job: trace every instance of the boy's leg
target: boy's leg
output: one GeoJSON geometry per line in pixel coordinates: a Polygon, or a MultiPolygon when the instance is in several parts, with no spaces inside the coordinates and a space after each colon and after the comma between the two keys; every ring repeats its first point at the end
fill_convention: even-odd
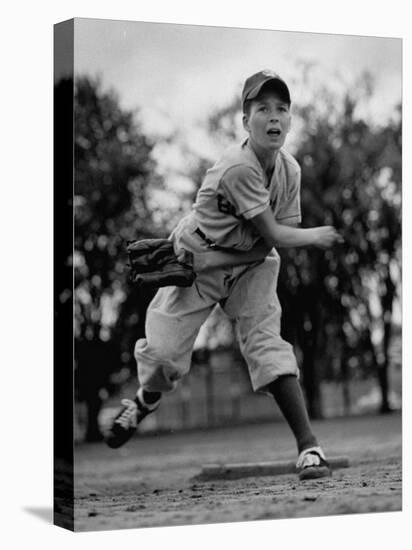
{"type": "Polygon", "coordinates": [[[147,405],[152,405],[156,403],[160,400],[162,393],[160,392],[149,392],[145,390],[143,390],[142,394],[142,398],[143,402],[149,404],[147,405]]]}
{"type": "Polygon", "coordinates": [[[300,474],[305,468],[305,475],[301,478],[320,477],[329,473],[325,459],[311,428],[302,392],[298,382],[299,371],[292,346],[280,336],[281,307],[276,292],[277,276],[280,261],[278,255],[268,257],[263,263],[246,270],[233,285],[231,294],[225,305],[226,312],[237,320],[237,329],[240,348],[248,364],[253,390],[269,393],[275,398],[296,439],[299,455],[297,466],[300,474]]]}
{"type": "Polygon", "coordinates": [[[138,340],[135,346],[134,354],[136,361],[139,384],[143,391],[140,397],[146,404],[150,404],[158,400],[158,394],[173,391],[182,377],[188,373],[190,369],[193,346],[200,328],[216,303],[214,299],[199,291],[198,280],[192,287],[166,287],[159,290],[148,309],[146,317],[146,337],[138,340]]]}
{"type": "Polygon", "coordinates": [[[318,446],[318,442],[312,430],[309,419],[303,394],[297,377],[293,375],[283,375],[278,378],[267,386],[268,391],[272,394],[291,429],[295,437],[299,453],[309,448],[318,446]]]}
{"type": "Polygon", "coordinates": [[[298,460],[296,465],[299,476],[301,480],[317,478],[330,475],[330,469],[322,450],[312,430],[306,407],[304,397],[300,385],[296,376],[292,375],[283,375],[278,378],[267,386],[268,391],[272,394],[290,427],[295,437],[299,453],[298,460]]]}
{"type": "Polygon", "coordinates": [[[223,274],[211,273],[198,276],[197,282],[191,287],[186,288],[174,287],[165,287],[160,289],[149,306],[146,319],[146,338],[138,340],[135,347],[135,357],[137,362],[138,378],[140,385],[134,400],[125,399],[121,402],[123,406],[116,417],[106,438],[106,443],[113,448],[119,447],[128,441],[136,430],[138,424],[149,414],[155,411],[159,405],[162,393],[172,391],[180,380],[190,369],[192,350],[198,331],[217,301],[221,298],[220,278],[223,282],[223,274]]]}

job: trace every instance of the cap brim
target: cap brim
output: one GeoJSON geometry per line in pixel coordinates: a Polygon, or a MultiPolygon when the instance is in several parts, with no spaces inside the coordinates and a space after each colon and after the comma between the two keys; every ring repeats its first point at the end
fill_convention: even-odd
{"type": "Polygon", "coordinates": [[[283,94],[290,104],[290,96],[289,91],[286,85],[283,80],[276,78],[272,77],[268,77],[267,79],[259,84],[248,93],[244,101],[250,100],[256,98],[260,92],[263,87],[267,84],[271,82],[278,87],[282,89],[282,96],[283,94]]]}

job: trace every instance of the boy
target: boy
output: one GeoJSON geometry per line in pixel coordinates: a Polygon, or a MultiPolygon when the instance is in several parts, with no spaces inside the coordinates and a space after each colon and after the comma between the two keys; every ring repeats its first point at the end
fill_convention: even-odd
{"type": "Polygon", "coordinates": [[[174,389],[179,380],[189,371],[193,345],[201,325],[217,303],[235,320],[240,347],[248,366],[253,389],[274,396],[296,439],[298,451],[297,472],[302,480],[330,475],[328,463],[311,428],[298,379],[299,372],[292,346],[280,337],[281,310],[276,291],[280,260],[275,248],[313,245],[326,248],[341,240],[335,229],[329,226],[304,229],[294,227],[301,221],[300,204],[300,168],[294,158],[282,149],[291,124],[289,89],[284,81],[272,71],[261,71],[246,79],[242,94],[243,124],[248,136],[246,141],[227,150],[219,161],[208,171],[199,191],[192,213],[182,220],[171,236],[177,254],[182,249],[194,252],[197,277],[192,287],[165,287],[160,289],[148,308],[146,323],[146,338],[137,341],[135,349],[140,387],[134,400],[122,400],[123,407],[115,419],[106,441],[113,448],[121,446],[132,436],[141,420],[158,408],[163,393],[174,389]]]}

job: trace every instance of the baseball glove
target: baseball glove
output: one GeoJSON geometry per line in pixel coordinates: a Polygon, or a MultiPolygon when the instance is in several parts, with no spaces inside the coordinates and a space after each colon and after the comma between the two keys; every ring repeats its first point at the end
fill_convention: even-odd
{"type": "Polygon", "coordinates": [[[174,251],[173,243],[166,239],[145,239],[138,241],[132,241],[128,242],[127,247],[131,271],[130,277],[132,281],[140,287],[153,287],[158,288],[166,286],[173,286],[188,287],[192,285],[196,277],[193,267],[193,255],[187,251],[182,251],[182,254],[177,257],[174,251]]]}

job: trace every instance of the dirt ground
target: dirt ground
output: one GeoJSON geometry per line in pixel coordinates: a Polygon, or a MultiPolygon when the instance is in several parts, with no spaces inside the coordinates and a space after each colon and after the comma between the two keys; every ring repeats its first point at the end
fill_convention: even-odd
{"type": "Polygon", "coordinates": [[[314,423],[315,431],[329,456],[348,455],[351,467],[334,471],[332,477],[321,480],[300,482],[295,475],[252,477],[235,480],[213,481],[199,481],[196,477],[205,463],[220,463],[261,462],[295,458],[293,438],[283,422],[153,436],[136,437],[123,448],[116,450],[108,449],[104,444],[80,445],[76,447],[75,466],[75,530],[80,531],[195,524],[375,512],[400,511],[402,504],[401,414],[329,420],[314,423]]]}

